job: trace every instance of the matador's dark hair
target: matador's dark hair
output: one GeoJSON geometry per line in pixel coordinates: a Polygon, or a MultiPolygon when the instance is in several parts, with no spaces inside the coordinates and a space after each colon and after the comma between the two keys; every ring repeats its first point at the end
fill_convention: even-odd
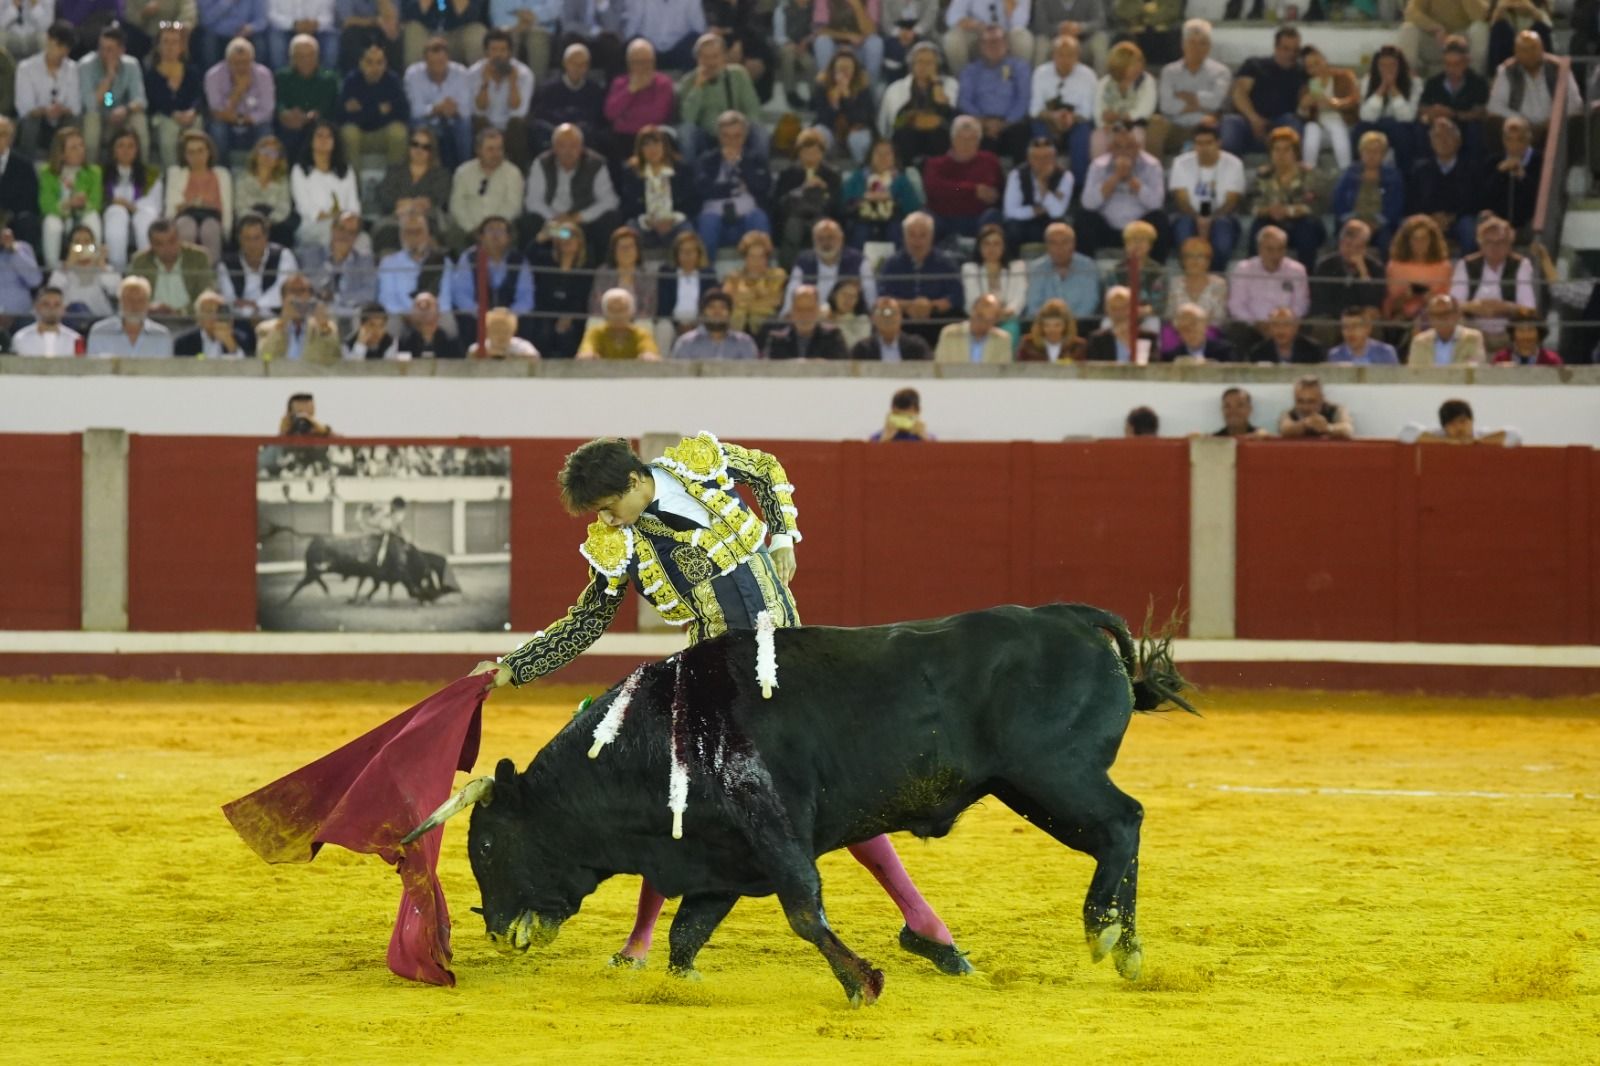
{"type": "Polygon", "coordinates": [[[629,487],[629,475],[636,472],[646,477],[650,476],[650,470],[632,449],[628,441],[621,438],[601,438],[586,443],[567,456],[563,467],[557,478],[562,504],[569,513],[577,515],[595,510],[599,502],[626,492],[629,487]]]}

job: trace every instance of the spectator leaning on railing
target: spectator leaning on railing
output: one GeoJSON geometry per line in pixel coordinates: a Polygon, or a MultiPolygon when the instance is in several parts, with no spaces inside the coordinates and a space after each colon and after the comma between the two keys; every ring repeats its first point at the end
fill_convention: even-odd
{"type": "Polygon", "coordinates": [[[1320,378],[1308,375],[1297,380],[1294,385],[1292,407],[1284,412],[1279,420],[1278,433],[1285,439],[1351,440],[1354,436],[1355,430],[1353,419],[1345,407],[1327,401],[1320,378]]]}

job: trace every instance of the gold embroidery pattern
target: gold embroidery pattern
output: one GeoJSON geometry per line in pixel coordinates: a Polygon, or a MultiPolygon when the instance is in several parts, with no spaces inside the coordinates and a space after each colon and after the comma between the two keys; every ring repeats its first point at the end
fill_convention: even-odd
{"type": "Polygon", "coordinates": [[[638,555],[640,580],[647,599],[651,602],[664,620],[675,625],[685,625],[695,621],[695,613],[670,580],[658,556],[654,545],[646,535],[635,539],[635,547],[638,555]]]}
{"type": "Polygon", "coordinates": [[[797,543],[803,539],[797,527],[798,513],[793,500],[794,486],[788,483],[787,475],[779,461],[769,453],[730,444],[723,444],[722,449],[726,457],[726,463],[734,481],[750,485],[755,495],[767,524],[772,532],[791,535],[797,543]]]}
{"type": "Polygon", "coordinates": [[[689,643],[693,645],[701,640],[718,636],[726,632],[728,628],[724,611],[716,595],[712,582],[708,579],[695,584],[691,591],[697,617],[697,622],[691,628],[689,643]]]}
{"type": "Polygon", "coordinates": [[[682,573],[685,580],[695,585],[709,580],[713,575],[712,564],[704,552],[689,545],[680,545],[672,550],[671,557],[682,573]]]}
{"type": "Polygon", "coordinates": [[[606,594],[608,578],[593,572],[592,578],[575,604],[563,618],[533,636],[529,641],[501,659],[511,669],[514,682],[520,685],[551,673],[568,664],[589,647],[606,631],[617,613],[622,597],[606,594]]]}
{"type": "Polygon", "coordinates": [[[790,591],[778,579],[769,556],[759,555],[751,560],[750,567],[764,603],[773,616],[775,625],[780,627],[800,625],[796,604],[790,591]]]}

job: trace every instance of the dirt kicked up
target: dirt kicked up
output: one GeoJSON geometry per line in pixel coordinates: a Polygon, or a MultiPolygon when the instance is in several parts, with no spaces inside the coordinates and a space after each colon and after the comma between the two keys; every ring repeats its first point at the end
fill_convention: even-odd
{"type": "MultiPolygon", "coordinates": [[[[5,1061],[21,1063],[531,1063],[755,1062],[1588,1063],[1600,1058],[1600,699],[1533,703],[1290,693],[1204,693],[1205,716],[1139,716],[1128,735],[1114,778],[1146,806],[1140,881],[1145,978],[1132,986],[1087,958],[1078,917],[1092,866],[992,801],[973,810],[943,842],[898,841],[909,868],[981,972],[953,980],[894,946],[900,918],[867,874],[842,854],[823,859],[824,895],[835,930],[888,974],[880,1004],[852,1012],[820,956],[790,933],[773,899],[742,901],[699,958],[699,984],[665,976],[665,923],[648,972],[616,972],[603,965],[629,929],[637,879],[605,883],[549,949],[529,957],[502,959],[483,938],[461,825],[448,828],[441,871],[454,914],[456,990],[408,984],[386,971],[383,954],[400,891],[382,862],[329,848],[312,865],[267,867],[233,835],[218,805],[332,748],[425,695],[427,686],[254,687],[0,682],[0,790],[8,836],[0,879],[8,929],[0,955],[5,1061]]],[[[505,754],[522,764],[572,713],[578,689],[497,693],[487,706],[480,771],[505,754]]]]}

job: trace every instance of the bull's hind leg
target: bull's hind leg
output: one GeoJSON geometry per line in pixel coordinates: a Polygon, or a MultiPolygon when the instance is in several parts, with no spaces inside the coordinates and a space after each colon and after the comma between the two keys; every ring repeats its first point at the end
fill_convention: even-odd
{"type": "Polygon", "coordinates": [[[699,952],[736,903],[739,897],[731,894],[703,894],[683,897],[669,929],[669,972],[679,976],[696,979],[700,976],[693,966],[699,952]]]}
{"type": "Polygon", "coordinates": [[[1115,786],[1103,773],[1086,778],[1057,770],[1046,780],[1009,784],[994,793],[1012,809],[1062,843],[1092,856],[1097,866],[1086,895],[1083,914],[1086,938],[1095,963],[1111,954],[1120,974],[1130,980],[1137,979],[1142,963],[1142,952],[1136,930],[1137,857],[1143,812],[1140,804],[1115,786]]]}

